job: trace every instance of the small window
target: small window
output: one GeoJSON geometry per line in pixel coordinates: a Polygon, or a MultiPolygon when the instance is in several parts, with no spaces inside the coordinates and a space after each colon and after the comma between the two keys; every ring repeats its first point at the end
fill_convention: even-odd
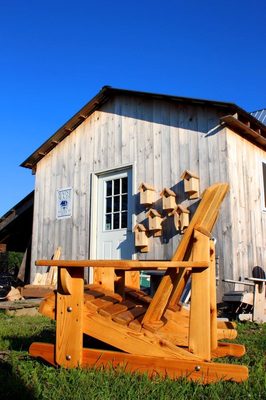
{"type": "Polygon", "coordinates": [[[111,179],[105,182],[105,222],[104,226],[106,231],[111,230],[122,229],[127,228],[128,204],[128,177],[122,177],[124,178],[111,179]]]}
{"type": "Polygon", "coordinates": [[[262,164],[262,204],[263,210],[265,210],[266,212],[266,161],[263,161],[262,164]]]}

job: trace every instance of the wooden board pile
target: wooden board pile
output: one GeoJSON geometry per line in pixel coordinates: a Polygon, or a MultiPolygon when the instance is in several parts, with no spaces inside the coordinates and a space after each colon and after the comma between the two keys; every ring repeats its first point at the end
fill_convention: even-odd
{"type": "MultiPolygon", "coordinates": [[[[41,298],[55,290],[57,285],[57,267],[50,266],[47,272],[43,273],[37,273],[32,284],[26,285],[21,288],[21,293],[23,297],[28,298],[41,298]]],[[[58,247],[55,252],[52,258],[54,260],[59,260],[61,253],[61,247],[58,247]]]]}

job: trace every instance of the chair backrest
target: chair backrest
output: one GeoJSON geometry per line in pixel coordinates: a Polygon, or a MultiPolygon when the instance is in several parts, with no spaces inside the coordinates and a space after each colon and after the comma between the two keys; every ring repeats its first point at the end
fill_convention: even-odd
{"type": "MultiPolygon", "coordinates": [[[[228,183],[218,183],[211,186],[204,191],[201,201],[179,245],[172,258],[175,261],[185,261],[190,259],[194,236],[194,230],[200,231],[208,235],[210,235],[218,216],[221,204],[229,188],[228,183]]],[[[160,320],[167,306],[175,307],[180,298],[189,274],[184,269],[180,268],[179,271],[171,269],[166,270],[166,272],[151,302],[143,319],[144,323],[158,323],[160,320]]]]}

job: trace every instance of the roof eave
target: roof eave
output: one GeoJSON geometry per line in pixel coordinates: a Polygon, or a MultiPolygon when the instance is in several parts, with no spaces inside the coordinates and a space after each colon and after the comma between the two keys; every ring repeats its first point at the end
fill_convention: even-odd
{"type": "Polygon", "coordinates": [[[102,105],[112,96],[117,94],[129,96],[135,95],[143,97],[161,99],[176,103],[180,103],[199,104],[214,107],[224,108],[228,114],[232,114],[237,113],[245,119],[250,120],[260,128],[264,130],[266,126],[263,124],[254,117],[240,107],[233,103],[183,97],[179,97],[165,94],[160,94],[122,89],[115,88],[108,86],[104,86],[88,103],[71,118],[61,127],[46,141],[25,160],[20,166],[34,170],[38,162],[45,156],[72,132],[87,118],[102,105]]]}
{"type": "Polygon", "coordinates": [[[231,129],[252,142],[260,147],[265,150],[266,148],[266,128],[262,123],[262,127],[258,127],[258,123],[254,125],[254,120],[252,125],[250,124],[250,120],[242,121],[239,117],[237,113],[233,115],[229,115],[225,116],[220,119],[222,123],[223,123],[231,129]]]}

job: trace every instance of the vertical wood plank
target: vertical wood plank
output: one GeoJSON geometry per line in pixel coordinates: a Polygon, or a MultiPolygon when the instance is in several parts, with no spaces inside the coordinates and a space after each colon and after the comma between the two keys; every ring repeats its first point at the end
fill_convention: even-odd
{"type": "MultiPolygon", "coordinates": [[[[198,356],[204,360],[211,360],[211,348],[210,325],[210,269],[208,268],[201,271],[197,270],[192,271],[191,288],[191,301],[190,312],[189,335],[189,351],[198,356]]],[[[192,260],[210,260],[210,250],[209,237],[195,230],[194,237],[195,240],[192,252],[192,260]]]]}
{"type": "Polygon", "coordinates": [[[128,271],[126,272],[125,273],[125,286],[137,289],[140,289],[140,275],[139,271],[128,271]]]}
{"type": "Polygon", "coordinates": [[[258,323],[262,323],[266,322],[265,309],[265,282],[260,283],[256,282],[253,283],[255,283],[254,292],[254,300],[253,317],[253,321],[257,322],[258,323]]]}
{"type": "Polygon", "coordinates": [[[211,240],[210,243],[210,319],[211,341],[211,350],[212,350],[216,349],[218,345],[217,330],[217,308],[216,287],[216,276],[215,255],[215,244],[213,240],[211,240]]]}
{"type": "Polygon", "coordinates": [[[114,268],[106,268],[96,267],[95,269],[94,267],[93,282],[95,284],[97,284],[103,287],[103,289],[114,291],[114,286],[115,272],[114,268]]]}
{"type": "Polygon", "coordinates": [[[83,268],[73,268],[59,268],[58,275],[59,279],[58,284],[58,288],[56,296],[56,339],[55,360],[58,365],[67,367],[68,368],[77,367],[82,364],[83,334],[83,295],[84,289],[83,272],[84,274],[83,268]]]}

